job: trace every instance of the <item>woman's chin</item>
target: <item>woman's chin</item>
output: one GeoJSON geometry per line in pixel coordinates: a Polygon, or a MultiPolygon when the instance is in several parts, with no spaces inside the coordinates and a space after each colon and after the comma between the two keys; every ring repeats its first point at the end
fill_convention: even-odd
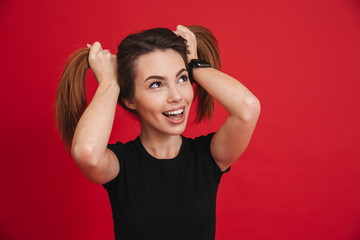
{"type": "Polygon", "coordinates": [[[174,126],[167,129],[167,131],[166,131],[168,135],[181,135],[185,130],[186,126],[186,122],[184,122],[184,123],[175,127],[174,126]]]}

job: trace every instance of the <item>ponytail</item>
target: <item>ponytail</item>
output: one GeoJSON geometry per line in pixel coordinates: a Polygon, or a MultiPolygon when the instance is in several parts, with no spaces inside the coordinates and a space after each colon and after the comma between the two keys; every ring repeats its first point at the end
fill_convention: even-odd
{"type": "MultiPolygon", "coordinates": [[[[221,63],[219,49],[217,45],[217,41],[215,37],[210,30],[202,26],[198,25],[192,25],[187,27],[195,34],[197,42],[197,54],[199,59],[205,60],[210,63],[213,68],[220,70],[221,68],[221,63]]],[[[196,84],[195,90],[195,94],[198,98],[198,108],[196,117],[195,122],[199,123],[202,119],[207,118],[211,118],[214,107],[214,100],[200,85],[196,84]]]]}
{"type": "Polygon", "coordinates": [[[65,146],[69,151],[75,130],[75,129],[79,120],[87,105],[86,92],[86,74],[89,67],[88,59],[89,49],[80,49],[72,55],[66,65],[61,77],[57,90],[55,105],[55,115],[57,124],[60,134],[65,146]]]}

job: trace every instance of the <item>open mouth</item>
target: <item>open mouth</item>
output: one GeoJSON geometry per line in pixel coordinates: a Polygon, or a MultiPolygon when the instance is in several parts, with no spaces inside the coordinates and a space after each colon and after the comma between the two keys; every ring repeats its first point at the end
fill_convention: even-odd
{"type": "Polygon", "coordinates": [[[171,119],[173,119],[177,120],[182,118],[184,112],[184,108],[174,111],[163,112],[162,114],[167,117],[171,119]]]}

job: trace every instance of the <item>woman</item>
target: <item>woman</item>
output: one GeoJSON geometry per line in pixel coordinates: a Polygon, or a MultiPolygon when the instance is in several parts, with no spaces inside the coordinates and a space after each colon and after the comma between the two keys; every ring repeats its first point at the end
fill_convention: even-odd
{"type": "Polygon", "coordinates": [[[119,45],[117,56],[102,48],[98,42],[88,46],[90,50],[81,50],[73,55],[66,67],[59,85],[56,104],[57,122],[65,145],[70,148],[72,157],[83,173],[89,180],[97,184],[102,184],[108,192],[112,209],[115,235],[116,239],[215,239],[215,207],[217,190],[221,177],[241,155],[248,145],[260,114],[260,105],[258,99],[244,86],[238,81],[216,69],[220,67],[220,61],[215,39],[211,32],[200,26],[191,26],[187,27],[179,25],[175,31],[161,28],[153,29],[130,35],[119,45]],[[227,119],[217,132],[192,139],[186,138],[181,135],[185,129],[190,108],[194,95],[192,83],[196,85],[196,94],[199,99],[197,121],[210,116],[213,106],[212,96],[230,113],[227,119]],[[108,144],[117,102],[129,111],[137,115],[141,123],[141,131],[139,137],[127,143],[108,144]],[[86,58],[99,84],[91,103],[85,108],[85,77],[88,66],[86,58]]]}

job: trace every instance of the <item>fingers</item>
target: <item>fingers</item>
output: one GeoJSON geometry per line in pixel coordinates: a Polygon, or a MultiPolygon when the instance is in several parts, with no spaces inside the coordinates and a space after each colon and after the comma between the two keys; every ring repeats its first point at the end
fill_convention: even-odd
{"type": "Polygon", "coordinates": [[[107,49],[103,50],[102,51],[102,52],[105,56],[105,54],[109,54],[111,52],[107,49]]]}
{"type": "Polygon", "coordinates": [[[180,36],[185,39],[188,43],[191,42],[196,41],[196,39],[195,34],[186,27],[182,25],[178,25],[175,31],[172,31],[178,36],[180,36]]]}
{"type": "Polygon", "coordinates": [[[178,31],[182,31],[190,33],[192,33],[188,28],[182,25],[177,25],[177,29],[178,31]]]}
{"type": "Polygon", "coordinates": [[[92,45],[87,43],[87,47],[91,50],[89,50],[89,55],[88,59],[90,67],[95,76],[95,77],[99,84],[104,82],[115,81],[117,78],[117,64],[116,55],[112,54],[111,53],[108,49],[103,49],[100,43],[95,41],[92,45]]]}
{"type": "Polygon", "coordinates": [[[175,31],[173,31],[176,35],[180,36],[186,40],[187,48],[189,52],[188,57],[189,61],[192,59],[197,59],[197,42],[195,34],[189,29],[186,27],[182,25],[178,25],[175,31]]]}
{"type": "Polygon", "coordinates": [[[112,57],[117,55],[111,54],[111,52],[107,49],[103,49],[100,43],[98,42],[94,42],[93,45],[89,44],[87,44],[87,47],[90,49],[89,54],[89,58],[95,59],[97,55],[98,56],[102,56],[111,55],[112,57]]]}
{"type": "Polygon", "coordinates": [[[97,65],[102,64],[101,62],[106,62],[110,60],[112,62],[116,61],[116,55],[112,54],[111,53],[108,49],[103,49],[100,43],[98,42],[94,42],[93,45],[87,44],[87,47],[90,49],[88,58],[91,69],[97,65]]]}
{"type": "Polygon", "coordinates": [[[94,57],[102,50],[102,47],[100,43],[98,42],[94,42],[92,46],[89,44],[91,46],[90,49],[89,56],[94,57]]]}
{"type": "Polygon", "coordinates": [[[177,35],[179,35],[183,37],[185,36],[188,37],[192,36],[191,37],[195,36],[193,32],[186,27],[182,25],[177,25],[177,27],[175,31],[172,31],[177,35]]]}

